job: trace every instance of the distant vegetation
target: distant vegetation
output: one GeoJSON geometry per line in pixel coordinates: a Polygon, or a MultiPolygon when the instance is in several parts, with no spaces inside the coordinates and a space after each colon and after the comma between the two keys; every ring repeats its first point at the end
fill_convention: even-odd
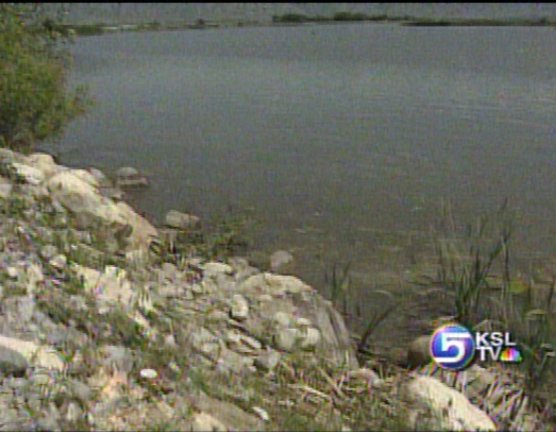
{"type": "Polygon", "coordinates": [[[331,16],[311,16],[295,13],[290,13],[282,15],[274,15],[271,20],[275,23],[288,23],[295,24],[315,22],[360,22],[364,21],[385,22],[397,22],[405,25],[426,26],[532,26],[555,25],[556,21],[546,18],[531,19],[525,18],[505,19],[483,18],[418,18],[407,15],[393,16],[389,16],[385,14],[377,15],[368,15],[363,13],[349,12],[338,12],[331,16]]]}
{"type": "Polygon", "coordinates": [[[57,31],[51,19],[41,20],[28,5],[0,4],[0,87],[0,145],[24,151],[31,149],[36,142],[58,136],[69,121],[84,111],[86,100],[84,89],[80,88],[74,91],[68,91],[66,83],[69,59],[63,43],[64,35],[57,31]]]}
{"type": "Polygon", "coordinates": [[[317,22],[327,22],[342,21],[346,22],[355,21],[381,21],[387,19],[386,15],[368,15],[361,13],[343,12],[339,12],[329,17],[319,15],[317,16],[310,16],[302,14],[290,13],[282,15],[274,15],[272,19],[274,23],[294,23],[317,22]]]}

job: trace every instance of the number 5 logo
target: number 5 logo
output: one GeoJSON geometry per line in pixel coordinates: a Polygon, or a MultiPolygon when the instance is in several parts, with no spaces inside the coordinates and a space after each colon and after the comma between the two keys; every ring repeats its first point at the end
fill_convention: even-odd
{"type": "Polygon", "coordinates": [[[471,337],[469,334],[461,333],[446,332],[440,334],[441,346],[441,350],[444,352],[448,352],[454,346],[457,350],[457,354],[452,357],[443,357],[442,360],[443,363],[458,363],[465,357],[466,353],[466,347],[465,340],[471,337]]]}
{"type": "Polygon", "coordinates": [[[430,349],[431,356],[438,365],[446,369],[454,370],[458,370],[467,366],[474,357],[475,349],[475,345],[472,334],[463,326],[455,324],[449,324],[442,327],[438,328],[432,336],[431,340],[430,349]]]}

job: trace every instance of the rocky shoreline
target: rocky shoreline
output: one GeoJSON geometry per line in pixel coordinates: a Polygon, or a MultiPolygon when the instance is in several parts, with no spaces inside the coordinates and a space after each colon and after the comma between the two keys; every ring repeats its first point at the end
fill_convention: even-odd
{"type": "MultiPolygon", "coordinates": [[[[212,261],[193,249],[186,254],[173,254],[177,237],[200,224],[196,217],[173,211],[167,217],[168,228],[157,228],[122,200],[122,193],[97,169],[73,169],[56,164],[50,155],[37,153],[27,156],[0,148],[0,430],[239,430],[347,430],[375,429],[527,430],[538,428],[540,419],[531,411],[523,394],[515,393],[520,381],[498,368],[474,367],[453,377],[433,367],[426,356],[410,370],[371,359],[358,358],[342,316],[315,289],[293,276],[260,271],[242,257],[230,256],[225,262],[212,261]]],[[[119,173],[120,185],[146,185],[137,172],[128,169],[119,173]]]]}

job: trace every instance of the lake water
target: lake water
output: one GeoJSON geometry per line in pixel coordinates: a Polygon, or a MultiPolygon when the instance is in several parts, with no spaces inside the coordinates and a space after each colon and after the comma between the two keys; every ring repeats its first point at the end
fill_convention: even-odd
{"type": "Polygon", "coordinates": [[[149,174],[153,186],[132,198],[136,204],[157,220],[172,208],[193,212],[206,219],[224,213],[229,204],[238,209],[250,208],[260,227],[253,231],[255,247],[267,251],[290,248],[298,258],[298,273],[316,285],[322,284],[322,260],[350,262],[360,284],[365,285],[365,277],[383,270],[401,272],[412,260],[408,258],[437,215],[440,198],[452,199],[462,220],[467,221],[485,210],[494,209],[507,196],[518,215],[517,235],[520,253],[556,254],[556,32],[553,28],[499,27],[408,27],[372,24],[347,24],[292,27],[235,28],[189,31],[112,34],[78,39],[74,47],[74,82],[86,83],[97,104],[87,116],[74,122],[55,150],[65,164],[98,166],[108,171],[130,164],[149,174]]]}

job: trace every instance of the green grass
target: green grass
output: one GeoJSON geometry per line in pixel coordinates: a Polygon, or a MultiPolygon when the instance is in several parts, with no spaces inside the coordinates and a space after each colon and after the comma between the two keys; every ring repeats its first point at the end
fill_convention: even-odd
{"type": "Polygon", "coordinates": [[[512,276],[512,262],[510,254],[514,215],[509,211],[506,200],[496,212],[480,217],[475,224],[469,225],[463,234],[454,228],[458,225],[452,216],[449,207],[444,213],[443,232],[436,242],[436,249],[438,257],[438,273],[435,283],[446,289],[454,295],[454,312],[458,321],[471,329],[482,327],[498,331],[510,331],[522,351],[523,360],[518,367],[524,378],[527,395],[533,400],[538,409],[547,404],[553,396],[552,387],[555,381],[554,364],[556,331],[555,318],[550,309],[551,302],[555,294],[556,281],[553,280],[544,297],[536,300],[532,296],[536,287],[520,278],[512,276]],[[493,294],[493,288],[498,288],[498,294],[493,294]]]}

